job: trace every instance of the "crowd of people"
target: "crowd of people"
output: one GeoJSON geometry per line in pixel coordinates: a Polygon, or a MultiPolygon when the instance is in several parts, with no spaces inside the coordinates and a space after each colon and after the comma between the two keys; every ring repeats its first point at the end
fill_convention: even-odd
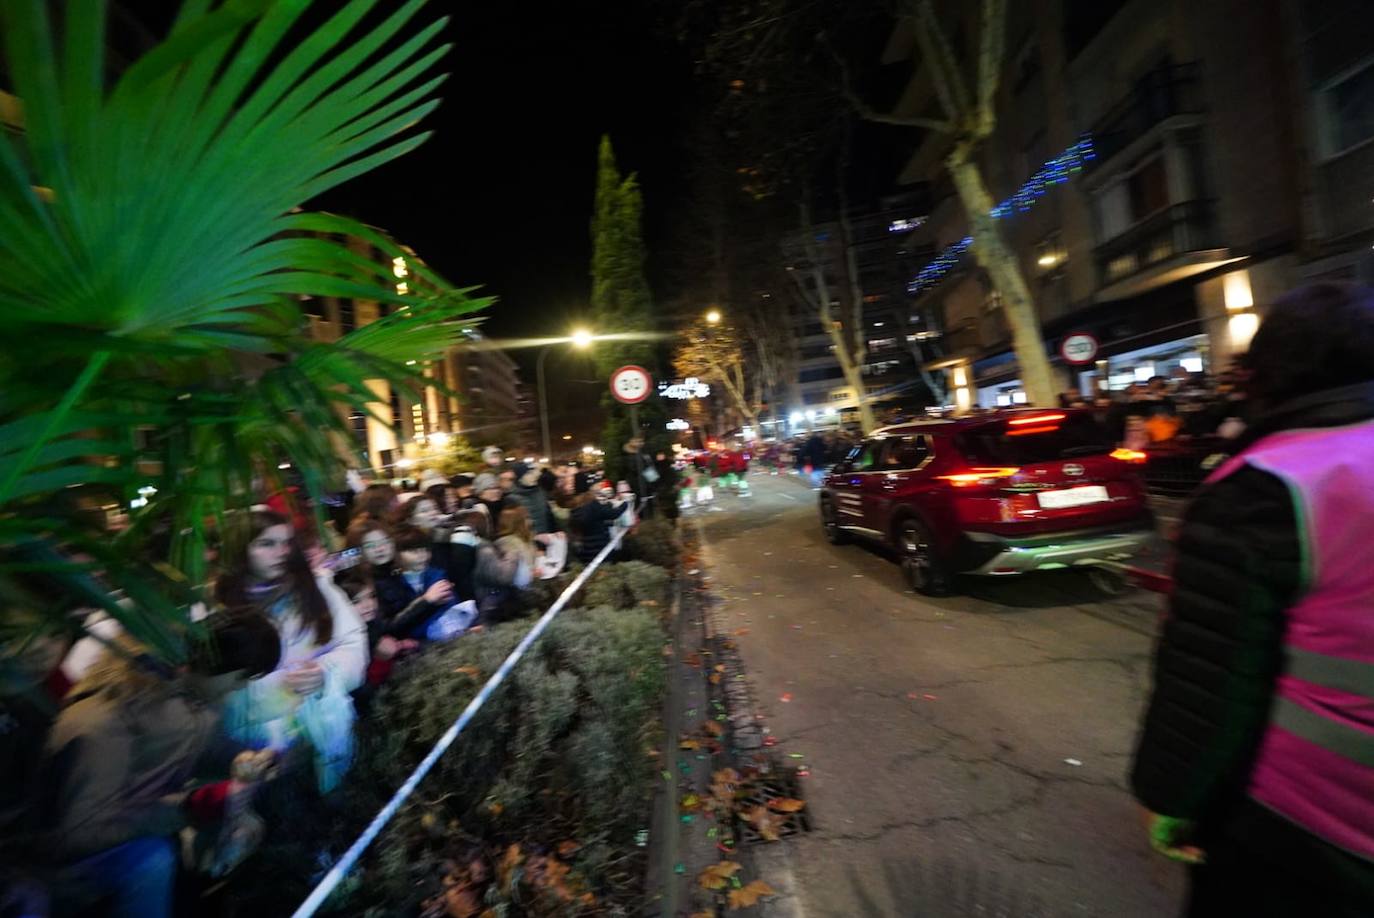
{"type": "Polygon", "coordinates": [[[523,612],[522,594],[539,578],[552,578],[573,558],[588,564],[613,540],[613,528],[654,513],[658,490],[677,486],[671,463],[649,456],[637,439],[625,445],[628,473],[618,487],[590,469],[540,467],[507,459],[494,447],[483,452],[483,468],[448,478],[428,473],[416,483],[363,482],[331,503],[331,522],[320,532],[300,493],[280,492],[228,522],[205,603],[193,610],[204,630],[181,667],[171,667],[98,611],[87,617],[87,637],[70,646],[60,641],[38,642],[27,651],[33,684],[61,707],[55,717],[15,693],[0,694],[0,733],[6,743],[4,795],[0,800],[0,914],[156,916],[172,914],[175,875],[188,860],[207,876],[220,876],[254,850],[272,820],[267,783],[325,797],[338,786],[353,760],[355,719],[408,656],[523,612]]]}

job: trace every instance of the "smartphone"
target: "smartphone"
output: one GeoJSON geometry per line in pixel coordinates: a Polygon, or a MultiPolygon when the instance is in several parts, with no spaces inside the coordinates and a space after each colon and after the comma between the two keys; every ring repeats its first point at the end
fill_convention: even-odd
{"type": "Polygon", "coordinates": [[[326,559],[325,566],[335,573],[350,569],[358,565],[362,559],[362,553],[360,548],[351,548],[332,553],[326,559]]]}

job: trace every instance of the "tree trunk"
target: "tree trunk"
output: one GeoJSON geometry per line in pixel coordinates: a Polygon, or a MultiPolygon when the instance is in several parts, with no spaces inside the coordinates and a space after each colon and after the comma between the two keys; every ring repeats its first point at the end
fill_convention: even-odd
{"type": "MultiPolygon", "coordinates": [[[[724,385],[736,410],[744,422],[757,426],[757,413],[751,408],[743,388],[743,379],[737,381],[731,377],[730,369],[712,361],[712,365],[718,377],[724,385]]],[[[742,368],[736,366],[740,370],[742,375],[742,368]]]]}
{"type": "Polygon", "coordinates": [[[966,144],[958,144],[946,161],[958,193],[970,219],[973,240],[972,251],[977,261],[988,273],[994,287],[1002,296],[1002,305],[1013,337],[1013,347],[1019,366],[1019,373],[1029,404],[1045,407],[1056,404],[1056,388],[1040,331],[1039,320],[1030,291],[1015,255],[1005,244],[990,213],[994,205],[978,167],[971,160],[971,151],[966,144]]]}

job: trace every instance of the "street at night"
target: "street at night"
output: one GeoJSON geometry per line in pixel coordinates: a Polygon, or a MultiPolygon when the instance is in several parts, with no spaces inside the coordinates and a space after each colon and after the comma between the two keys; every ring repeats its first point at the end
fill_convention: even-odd
{"type": "Polygon", "coordinates": [[[692,520],[702,531],[711,628],[735,639],[750,687],[779,753],[801,755],[811,774],[801,782],[814,825],[777,852],[756,851],[761,874],[785,895],[766,914],[805,916],[880,915],[1150,916],[1173,913],[1182,894],[1182,869],[1156,859],[1141,833],[1126,779],[1149,684],[1149,663],[1162,599],[1143,590],[1105,601],[1080,572],[1048,572],[1029,579],[963,581],[966,595],[934,600],[911,593],[889,556],[861,545],[831,546],[822,537],[814,493],[796,475],[753,477],[753,497],[719,501],[720,512],[697,511],[692,520]]]}

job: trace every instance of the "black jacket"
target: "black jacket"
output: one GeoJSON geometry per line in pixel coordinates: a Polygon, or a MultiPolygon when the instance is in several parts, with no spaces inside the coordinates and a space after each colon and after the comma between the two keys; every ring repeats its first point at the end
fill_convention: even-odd
{"type": "MultiPolygon", "coordinates": [[[[1281,663],[1286,610],[1300,594],[1301,546],[1293,500],[1285,484],[1272,474],[1248,466],[1203,489],[1185,510],[1176,553],[1173,593],[1155,656],[1154,686],[1131,778],[1137,798],[1154,812],[1201,821],[1205,833],[1227,833],[1239,813],[1248,809],[1244,794],[1257,745],[1265,728],[1281,663]]],[[[1271,433],[1291,429],[1339,426],[1374,419],[1374,383],[1320,393],[1287,403],[1259,417],[1236,445],[1237,453],[1271,433]]],[[[1331,847],[1291,825],[1310,846],[1331,847]]],[[[1364,864],[1365,879],[1374,874],[1374,865],[1364,864]]],[[[1265,825],[1285,827],[1287,822],[1269,821],[1265,825]]]]}
{"type": "Polygon", "coordinates": [[[578,538],[577,558],[584,564],[591,562],[608,543],[611,537],[611,525],[624,511],[623,505],[600,501],[591,495],[579,495],[578,503],[571,512],[570,519],[578,538]]]}

